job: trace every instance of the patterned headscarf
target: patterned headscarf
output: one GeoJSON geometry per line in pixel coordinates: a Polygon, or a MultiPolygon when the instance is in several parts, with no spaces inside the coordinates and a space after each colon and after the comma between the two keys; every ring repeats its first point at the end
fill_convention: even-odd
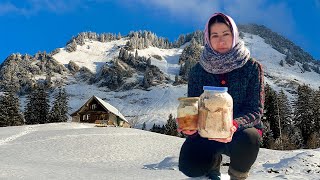
{"type": "Polygon", "coordinates": [[[208,72],[214,74],[222,74],[227,73],[235,69],[242,67],[247,61],[250,57],[250,53],[248,49],[244,46],[244,42],[239,39],[239,34],[238,29],[233,19],[225,14],[220,13],[216,13],[211,16],[206,24],[204,32],[205,38],[205,47],[201,56],[200,61],[200,65],[208,72]],[[231,26],[231,30],[233,35],[233,42],[231,50],[226,53],[222,54],[216,51],[211,47],[209,33],[209,23],[211,19],[216,16],[222,16],[226,18],[231,26]]]}

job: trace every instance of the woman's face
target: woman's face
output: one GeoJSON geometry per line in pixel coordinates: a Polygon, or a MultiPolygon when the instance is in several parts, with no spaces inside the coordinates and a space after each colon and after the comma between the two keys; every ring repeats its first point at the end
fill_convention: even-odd
{"type": "Polygon", "coordinates": [[[222,23],[215,23],[210,26],[210,43],[212,48],[216,51],[222,54],[226,53],[232,48],[233,40],[233,35],[230,29],[226,24],[222,23]]]}

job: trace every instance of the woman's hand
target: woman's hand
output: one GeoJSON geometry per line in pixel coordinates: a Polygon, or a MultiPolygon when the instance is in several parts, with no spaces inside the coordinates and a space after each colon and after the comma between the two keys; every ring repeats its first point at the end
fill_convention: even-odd
{"type": "Polygon", "coordinates": [[[209,138],[209,140],[213,140],[216,141],[223,143],[228,143],[232,141],[232,138],[234,133],[237,129],[237,127],[233,125],[230,130],[231,132],[231,136],[227,138],[209,138]]]}
{"type": "Polygon", "coordinates": [[[182,132],[184,134],[189,136],[194,134],[198,131],[196,130],[183,130],[179,128],[178,129],[177,128],[178,132],[182,132]]]}

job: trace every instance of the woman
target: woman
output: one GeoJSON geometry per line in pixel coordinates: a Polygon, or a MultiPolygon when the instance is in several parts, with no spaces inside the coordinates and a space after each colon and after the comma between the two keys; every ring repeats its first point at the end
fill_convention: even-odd
{"type": "Polygon", "coordinates": [[[189,74],[188,89],[188,97],[199,97],[203,92],[203,86],[221,86],[228,87],[228,92],[233,98],[233,114],[234,118],[233,123],[234,126],[230,129],[232,136],[225,139],[211,139],[203,138],[195,131],[182,131],[188,136],[181,148],[179,160],[179,170],[189,177],[207,176],[212,179],[220,179],[220,165],[222,158],[222,153],[230,157],[230,164],[228,172],[231,179],[245,179],[249,176],[249,171],[256,159],[258,154],[262,131],[261,117],[263,112],[264,98],[263,73],[262,68],[260,63],[250,57],[250,52],[244,47],[244,43],[239,40],[239,35],[237,27],[232,18],[222,13],[215,13],[208,21],[205,28],[205,46],[199,62],[192,69],[189,74]]]}

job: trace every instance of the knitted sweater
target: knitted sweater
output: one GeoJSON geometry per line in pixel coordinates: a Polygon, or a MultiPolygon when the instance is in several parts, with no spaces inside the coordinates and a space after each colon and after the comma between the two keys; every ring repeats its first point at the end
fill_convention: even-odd
{"type": "Polygon", "coordinates": [[[246,64],[242,67],[225,74],[212,74],[205,71],[199,63],[194,66],[189,73],[188,88],[188,97],[199,97],[203,92],[203,86],[221,86],[228,87],[228,93],[232,96],[233,100],[233,114],[234,120],[238,123],[237,131],[252,127],[259,129],[263,128],[262,124],[261,119],[263,113],[264,101],[264,91],[263,72],[261,64],[254,59],[250,58],[246,64]]]}

